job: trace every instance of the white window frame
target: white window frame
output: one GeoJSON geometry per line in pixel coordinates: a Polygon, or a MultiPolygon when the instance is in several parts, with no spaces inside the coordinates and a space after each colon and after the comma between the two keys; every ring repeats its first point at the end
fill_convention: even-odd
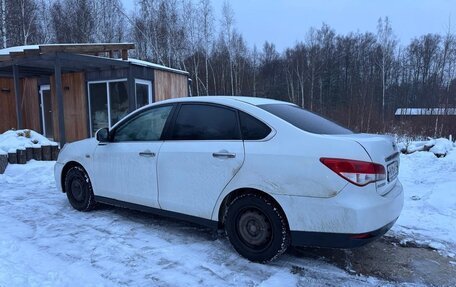
{"type": "Polygon", "coordinates": [[[41,85],[39,89],[40,98],[41,102],[41,115],[42,119],[41,120],[43,131],[43,135],[46,136],[46,128],[44,106],[44,102],[43,93],[45,90],[49,90],[50,92],[50,85],[41,85]]]}
{"type": "Polygon", "coordinates": [[[91,138],[93,136],[91,110],[91,105],[90,101],[91,97],[90,92],[90,84],[97,84],[104,83],[106,87],[107,102],[108,116],[108,127],[110,128],[112,127],[111,122],[111,113],[110,108],[111,110],[110,102],[110,98],[109,83],[116,82],[127,82],[128,85],[128,80],[127,78],[123,78],[121,79],[110,80],[106,80],[88,81],[87,84],[88,104],[89,110],[89,116],[90,134],[91,138]]]}
{"type": "Polygon", "coordinates": [[[152,83],[150,80],[136,79],[135,80],[135,96],[134,94],[135,100],[135,109],[137,109],[138,108],[137,97],[136,85],[138,84],[147,85],[148,87],[148,104],[150,104],[153,102],[152,95],[152,83]]]}

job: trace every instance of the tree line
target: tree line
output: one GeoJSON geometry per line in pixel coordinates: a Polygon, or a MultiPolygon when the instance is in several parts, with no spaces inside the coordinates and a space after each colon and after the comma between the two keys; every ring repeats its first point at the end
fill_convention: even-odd
{"type": "Polygon", "coordinates": [[[259,96],[289,101],[336,120],[354,130],[369,132],[407,132],[446,135],[456,129],[449,116],[432,116],[432,129],[423,130],[419,127],[395,121],[394,111],[398,108],[443,108],[456,107],[456,39],[449,23],[448,30],[439,34],[427,34],[413,39],[406,45],[401,45],[395,36],[389,19],[385,17],[378,20],[376,32],[357,32],[341,35],[325,23],[320,27],[311,27],[304,38],[282,52],[277,51],[274,43],[266,42],[260,47],[249,47],[241,32],[236,28],[234,11],[226,1],[218,19],[210,0],[136,0],[134,12],[126,11],[120,0],[1,0],[1,47],[49,43],[121,42],[130,41],[137,44],[132,56],[167,66],[188,71],[192,77],[192,95],[244,95],[259,96]]]}

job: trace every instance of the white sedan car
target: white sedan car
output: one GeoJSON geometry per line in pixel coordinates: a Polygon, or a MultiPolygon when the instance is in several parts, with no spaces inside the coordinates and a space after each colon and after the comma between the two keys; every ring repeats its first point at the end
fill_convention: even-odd
{"type": "Polygon", "coordinates": [[[79,211],[90,211],[97,202],[126,207],[187,220],[215,228],[224,228],[232,245],[243,256],[255,262],[270,261],[285,251],[289,245],[347,248],[363,245],[384,234],[394,223],[400,214],[403,204],[403,189],[398,179],[399,153],[391,137],[378,135],[356,134],[324,118],[286,102],[259,98],[218,96],[171,99],[150,105],[133,112],[110,129],[100,129],[95,137],[65,145],[55,165],[55,177],[58,189],[65,192],[71,205],[79,211]]]}

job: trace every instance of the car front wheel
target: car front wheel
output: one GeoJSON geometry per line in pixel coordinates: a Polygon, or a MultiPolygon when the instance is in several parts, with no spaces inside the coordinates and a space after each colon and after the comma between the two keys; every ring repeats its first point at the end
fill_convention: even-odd
{"type": "Polygon", "coordinates": [[[231,243],[238,253],[251,261],[258,262],[267,262],[272,260],[287,250],[290,243],[290,238],[287,221],[285,217],[277,206],[267,198],[263,196],[255,194],[244,194],[234,199],[228,207],[224,222],[226,232],[231,243]]]}
{"type": "Polygon", "coordinates": [[[91,183],[89,178],[86,172],[82,167],[78,166],[74,166],[69,169],[65,176],[64,187],[65,185],[65,191],[68,199],[73,208],[80,211],[89,211],[95,207],[95,201],[91,183]]]}

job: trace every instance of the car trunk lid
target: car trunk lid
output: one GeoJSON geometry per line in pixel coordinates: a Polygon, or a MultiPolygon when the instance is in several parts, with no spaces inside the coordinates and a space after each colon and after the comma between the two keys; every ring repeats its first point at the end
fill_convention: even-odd
{"type": "Polygon", "coordinates": [[[372,162],[380,164],[384,166],[386,171],[386,179],[378,182],[376,182],[377,192],[381,195],[385,195],[393,188],[396,183],[398,174],[399,164],[399,152],[394,140],[391,136],[370,134],[351,134],[349,135],[339,135],[336,137],[342,137],[346,139],[353,140],[362,146],[368,154],[372,161],[372,162]]]}

